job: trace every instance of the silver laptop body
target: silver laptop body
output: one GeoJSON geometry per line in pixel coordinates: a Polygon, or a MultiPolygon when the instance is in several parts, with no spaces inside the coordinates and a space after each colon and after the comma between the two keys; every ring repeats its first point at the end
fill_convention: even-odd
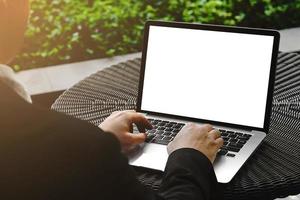
{"type": "MultiPolygon", "coordinates": [[[[271,110],[275,71],[279,40],[279,35],[277,31],[234,27],[155,21],[148,21],[145,26],[141,71],[137,110],[153,121],[159,121],[185,124],[191,122],[201,124],[210,123],[217,129],[226,131],[223,136],[227,137],[227,145],[240,144],[245,135],[249,136],[247,140],[237,152],[232,152],[225,147],[226,154],[218,155],[213,165],[219,183],[228,183],[262,142],[268,132],[271,110]],[[227,133],[232,133],[234,137],[228,139],[227,133]]],[[[168,158],[167,145],[154,140],[142,144],[140,149],[129,156],[130,165],[140,166],[163,171],[168,158]]],[[[171,138],[164,132],[159,139],[171,138]]],[[[176,129],[170,128],[169,135],[176,129]]]]}

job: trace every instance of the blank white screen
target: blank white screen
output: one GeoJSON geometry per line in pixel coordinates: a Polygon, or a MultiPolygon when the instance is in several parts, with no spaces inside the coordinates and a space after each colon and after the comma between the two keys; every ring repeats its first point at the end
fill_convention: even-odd
{"type": "Polygon", "coordinates": [[[269,36],[248,34],[201,30],[178,28],[155,26],[150,26],[146,61],[145,66],[144,83],[141,108],[143,110],[189,117],[249,126],[263,128],[266,105],[267,94],[273,44],[273,36],[269,36]]]}

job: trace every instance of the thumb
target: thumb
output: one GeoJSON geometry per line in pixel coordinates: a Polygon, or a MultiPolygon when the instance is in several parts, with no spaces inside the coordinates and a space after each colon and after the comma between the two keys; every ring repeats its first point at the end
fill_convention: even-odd
{"type": "Polygon", "coordinates": [[[144,142],[146,138],[146,134],[144,133],[136,133],[138,134],[127,133],[129,134],[130,142],[133,146],[134,145],[139,144],[144,142]]]}

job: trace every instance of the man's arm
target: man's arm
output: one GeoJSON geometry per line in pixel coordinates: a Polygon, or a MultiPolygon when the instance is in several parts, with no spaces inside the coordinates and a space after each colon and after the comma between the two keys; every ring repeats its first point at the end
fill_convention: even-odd
{"type": "Polygon", "coordinates": [[[159,191],[159,195],[166,199],[179,200],[183,199],[194,200],[215,199],[222,200],[222,194],[218,186],[215,174],[211,163],[207,157],[203,154],[195,149],[187,148],[183,148],[177,150],[170,154],[167,164],[163,181],[159,191]]]}
{"type": "Polygon", "coordinates": [[[112,134],[101,131],[101,129],[83,121],[51,111],[40,108],[28,103],[21,98],[0,80],[0,131],[0,155],[1,159],[0,172],[0,182],[1,188],[0,199],[89,199],[103,199],[107,200],[114,199],[141,199],[146,198],[148,194],[143,186],[138,182],[132,169],[128,164],[127,158],[121,154],[121,149],[120,144],[116,137],[112,134]]]}
{"type": "Polygon", "coordinates": [[[121,152],[121,147],[117,137],[112,134],[103,132],[98,128],[86,122],[61,114],[36,107],[26,102],[0,81],[0,129],[0,155],[1,159],[0,172],[2,191],[0,195],[1,199],[84,199],[103,199],[107,200],[114,199],[131,200],[140,199],[175,199],[183,196],[187,200],[197,197],[205,199],[214,187],[206,187],[198,182],[207,183],[211,180],[210,175],[206,176],[201,175],[209,174],[211,169],[205,167],[205,162],[199,161],[202,159],[200,153],[187,149],[178,150],[173,152],[169,159],[166,171],[166,176],[163,182],[161,192],[156,194],[142,186],[136,178],[133,170],[128,164],[128,160],[121,152]],[[188,163],[183,157],[194,158],[195,162],[188,163]],[[202,166],[203,170],[199,171],[197,165],[202,166]],[[177,195],[172,195],[172,191],[176,191],[177,195]],[[197,176],[192,178],[189,173],[197,176]],[[190,197],[185,195],[191,193],[190,197]]]}
{"type": "Polygon", "coordinates": [[[210,125],[199,125],[190,123],[185,126],[182,129],[168,146],[168,153],[170,154],[165,171],[165,176],[159,193],[166,199],[196,199],[200,200],[205,199],[222,199],[222,195],[217,183],[216,177],[213,168],[212,163],[214,162],[218,149],[223,145],[223,141],[220,136],[220,132],[216,130],[210,125]]]}

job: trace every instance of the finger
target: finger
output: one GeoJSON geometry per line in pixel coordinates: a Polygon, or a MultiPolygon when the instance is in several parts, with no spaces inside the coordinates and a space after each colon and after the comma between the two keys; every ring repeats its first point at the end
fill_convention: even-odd
{"type": "Polygon", "coordinates": [[[129,114],[128,112],[130,123],[134,123],[139,127],[143,127],[148,129],[152,129],[152,125],[151,124],[144,115],[140,113],[136,113],[130,112],[129,114]]]}
{"type": "Polygon", "coordinates": [[[210,131],[209,134],[215,141],[216,139],[221,137],[221,134],[218,130],[214,129],[210,131]]]}
{"type": "Polygon", "coordinates": [[[144,126],[139,124],[136,124],[137,127],[140,133],[145,133],[145,131],[146,131],[144,126]]]}
{"type": "Polygon", "coordinates": [[[216,144],[218,149],[222,147],[224,143],[224,140],[220,137],[215,140],[215,144],[216,144]]]}
{"type": "Polygon", "coordinates": [[[128,135],[128,139],[127,143],[130,145],[136,145],[144,142],[146,138],[146,134],[144,133],[133,134],[131,133],[127,133],[128,135]]]}
{"type": "Polygon", "coordinates": [[[205,125],[201,125],[201,129],[206,132],[210,132],[212,129],[213,131],[213,129],[212,125],[208,124],[203,124],[205,125]]]}

